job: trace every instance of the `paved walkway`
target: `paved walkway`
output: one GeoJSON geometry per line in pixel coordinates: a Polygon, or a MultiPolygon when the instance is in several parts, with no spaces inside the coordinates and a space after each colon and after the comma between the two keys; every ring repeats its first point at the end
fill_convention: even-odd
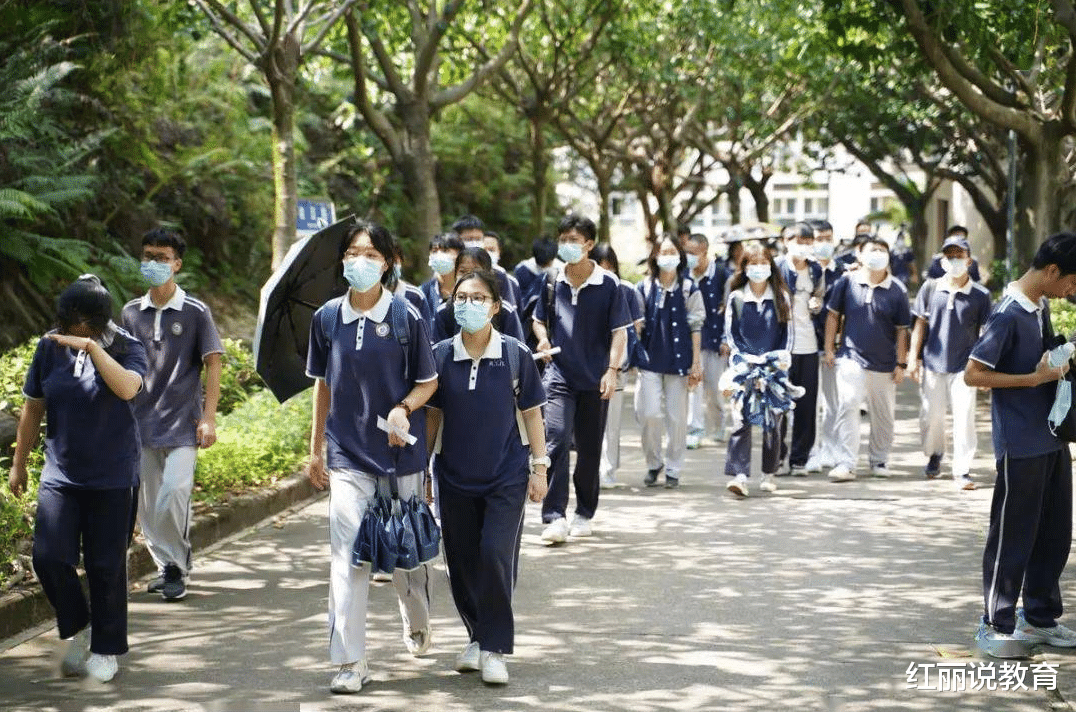
{"type": "MultiPolygon", "coordinates": [[[[134,586],[130,608],[131,648],[114,683],[103,686],[56,677],[59,648],[52,629],[6,645],[0,661],[0,703],[5,709],[140,710],[563,710],[571,712],[693,710],[976,710],[1009,711],[1071,709],[1065,700],[1076,699],[1076,657],[1059,652],[1041,655],[1031,663],[1054,666],[1058,690],[987,690],[986,671],[1000,681],[1013,679],[1000,664],[973,657],[972,634],[980,611],[979,568],[991,488],[958,493],[949,481],[922,480],[913,389],[900,390],[894,478],[833,484],[820,477],[779,479],[780,492],[737,501],[724,492],[723,445],[691,451],[679,491],[638,487],[643,469],[634,422],[625,410],[625,488],[603,493],[594,537],[551,549],[540,546],[538,505],[528,508],[517,597],[517,651],[510,660],[511,684],[487,689],[477,677],[451,672],[454,656],[467,640],[452,606],[442,565],[437,568],[432,652],[421,660],[408,656],[401,641],[398,614],[391,584],[373,584],[368,639],[374,681],[357,697],[333,697],[326,689],[332,670],[326,660],[327,533],[325,497],[202,553],[188,599],[170,605],[134,586]],[[968,692],[939,691],[937,671],[939,663],[961,665],[968,692]],[[935,689],[909,689],[906,672],[912,664],[918,684],[935,689]]],[[[980,481],[990,482],[989,417],[984,396],[980,403],[982,457],[975,464],[980,481]]],[[[1069,604],[1076,602],[1072,565],[1062,583],[1069,604]]],[[[1023,683],[1032,688],[1035,675],[1025,664],[1023,683]]]]}

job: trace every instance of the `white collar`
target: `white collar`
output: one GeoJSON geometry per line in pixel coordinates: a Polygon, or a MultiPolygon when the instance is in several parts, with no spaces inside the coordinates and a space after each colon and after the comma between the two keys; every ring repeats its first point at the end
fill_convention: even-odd
{"type": "MultiPolygon", "coordinates": [[[[609,273],[592,260],[590,260],[594,265],[594,269],[588,278],[580,285],[579,290],[588,285],[600,285],[604,281],[605,275],[609,273]]],[[[562,269],[556,280],[567,283],[571,287],[571,283],[568,279],[565,269],[562,269]]]]}
{"type": "Polygon", "coordinates": [[[976,282],[969,277],[966,283],[963,287],[956,287],[950,276],[947,275],[938,281],[938,286],[939,290],[952,293],[961,293],[966,295],[970,294],[976,282]]]}
{"type": "MultiPolygon", "coordinates": [[[[181,311],[186,297],[186,292],[177,284],[174,294],[166,304],[161,309],[171,309],[181,311]]],[[[156,306],[153,302],[149,291],[142,298],[139,310],[156,309],[156,306]]]]}
{"type": "Polygon", "coordinates": [[[355,321],[361,317],[367,317],[375,322],[380,323],[384,322],[387,317],[393,294],[382,286],[381,296],[376,304],[369,310],[364,313],[353,308],[350,302],[350,297],[351,289],[343,298],[341,310],[341,318],[343,323],[348,324],[355,321]]]}
{"type": "Polygon", "coordinates": [[[887,272],[886,276],[879,284],[871,284],[870,279],[869,270],[865,267],[861,267],[854,271],[854,280],[858,283],[873,288],[882,288],[887,289],[891,286],[893,279],[891,273],[887,272]]]}
{"type": "Polygon", "coordinates": [[[678,289],[682,288],[683,280],[678,276],[669,287],[664,286],[659,279],[652,277],[650,278],[653,284],[659,289],[669,294],[675,293],[678,289]]]}
{"type": "Polygon", "coordinates": [[[761,306],[766,300],[774,301],[774,294],[771,285],[767,283],[766,289],[761,296],[757,296],[751,288],[749,284],[745,284],[741,291],[743,292],[745,302],[749,301],[753,301],[761,306]]]}
{"type": "Polygon", "coordinates": [[[1022,290],[1015,280],[1007,285],[1004,294],[1015,301],[1029,313],[1038,312],[1041,308],[1041,300],[1039,306],[1036,306],[1022,290]]]}
{"type": "MultiPolygon", "coordinates": [[[[502,358],[502,341],[500,333],[496,329],[491,327],[491,333],[489,342],[484,352],[478,359],[498,359],[502,358]]],[[[473,360],[463,344],[462,337],[462,331],[453,337],[453,343],[454,361],[458,361],[473,360]]]]}

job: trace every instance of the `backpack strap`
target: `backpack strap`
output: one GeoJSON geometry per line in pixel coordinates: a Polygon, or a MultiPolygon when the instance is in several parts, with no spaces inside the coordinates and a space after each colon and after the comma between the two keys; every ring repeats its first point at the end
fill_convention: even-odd
{"type": "Polygon", "coordinates": [[[519,383],[520,373],[520,342],[516,339],[507,335],[501,334],[502,350],[505,354],[510,370],[514,392],[517,402],[520,392],[520,387],[519,383]]]}
{"type": "Polygon", "coordinates": [[[412,380],[410,365],[410,351],[409,347],[410,335],[408,324],[408,303],[399,296],[393,295],[389,306],[389,317],[390,325],[403,352],[405,379],[409,385],[412,380]]]}
{"type": "Polygon", "coordinates": [[[343,297],[338,297],[331,300],[324,305],[320,311],[320,318],[323,335],[324,335],[330,348],[337,334],[339,327],[341,307],[343,297]]]}

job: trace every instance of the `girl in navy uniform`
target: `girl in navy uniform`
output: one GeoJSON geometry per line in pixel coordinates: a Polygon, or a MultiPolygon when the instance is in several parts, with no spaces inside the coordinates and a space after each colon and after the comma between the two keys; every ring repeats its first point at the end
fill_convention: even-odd
{"type": "Polygon", "coordinates": [[[455,282],[455,262],[458,256],[465,248],[464,242],[456,232],[448,232],[435,236],[430,240],[428,264],[433,272],[431,279],[422,284],[420,288],[426,299],[430,314],[435,314],[449,295],[455,282]]]}
{"type": "Polygon", "coordinates": [[[512,596],[517,574],[525,501],[540,502],[546,493],[547,456],[541,407],[545,402],[545,392],[529,349],[517,339],[501,334],[491,323],[503,307],[496,278],[488,269],[463,275],[453,293],[454,316],[462,331],[434,346],[435,359],[440,386],[428,404],[428,445],[434,454],[433,467],[437,479],[445,557],[454,602],[468,632],[469,642],[457,658],[456,669],[462,672],[480,670],[482,681],[493,685],[509,682],[504,656],[513,652],[514,626],[512,596]]]}
{"type": "Polygon", "coordinates": [[[56,615],[59,638],[71,640],[60,668],[65,676],[87,675],[105,683],[118,671],[117,656],[127,652],[127,579],[126,558],[139,479],[140,445],[137,423],[129,401],[140,391],[147,368],[146,350],[140,342],[111,322],[112,298],[96,276],[85,275],[64,290],[57,301],[58,330],[50,331],[39,342],[24,384],[25,404],[21,415],[9,486],[18,497],[27,487],[27,459],[40,434],[42,418],[47,415],[45,459],[40,481],[33,544],[33,568],[56,615]],[[86,601],[76,568],[82,556],[90,593],[86,601]]]}
{"type": "MultiPolygon", "coordinates": [[[[768,250],[761,243],[751,242],[744,247],[739,269],[729,282],[729,294],[725,309],[725,338],[730,350],[730,365],[738,353],[758,356],[774,351],[790,349],[793,335],[790,300],[785,283],[768,250]]],[[[731,477],[726,489],[744,498],[749,494],[747,483],[750,471],[751,443],[751,425],[744,411],[741,420],[729,439],[725,473],[731,477]]],[[[774,427],[763,428],[762,474],[760,488],[773,493],[777,488],[773,478],[780,461],[780,433],[785,414],[778,414],[774,420],[774,427]]],[[[725,398],[732,396],[731,389],[724,389],[725,398]]],[[[725,379],[732,373],[731,365],[725,379]]]]}
{"type": "MultiPolygon", "coordinates": [[[[401,499],[423,494],[423,475],[427,461],[424,405],[438,385],[427,328],[416,310],[387,290],[396,241],[385,228],[362,220],[350,230],[340,249],[348,293],[321,306],[311,323],[307,370],[315,383],[308,477],[318,490],[330,486],[329,526],[331,555],[329,599],[330,657],[340,667],[329,688],[336,693],[357,693],[369,678],[365,652],[365,630],[370,568],[352,566],[352,548],[364,513],[378,491],[387,492],[386,472],[395,467],[401,499]],[[377,427],[378,416],[386,420],[394,432],[387,434],[377,427]],[[418,442],[409,446],[397,432],[410,433],[418,442]]],[[[414,656],[425,653],[430,644],[428,571],[425,565],[409,573],[397,569],[392,578],[400,600],[405,645],[414,656]]]]}
{"type": "Polygon", "coordinates": [[[644,482],[648,487],[657,485],[659,476],[664,469],[666,488],[677,488],[686,450],[688,406],[688,390],[701,382],[701,329],[706,315],[701,294],[692,280],[685,275],[687,260],[679,241],[666,235],[656,243],[649,261],[650,276],[637,286],[645,304],[642,340],[650,362],[639,369],[635,399],[636,416],[641,426],[641,438],[648,469],[644,482]],[[662,458],[662,429],[667,433],[666,453],[662,458]]]}
{"type": "MultiPolygon", "coordinates": [[[[481,270],[489,272],[493,271],[492,259],[484,248],[464,248],[456,258],[453,274],[460,276],[481,270]]],[[[461,328],[454,316],[454,305],[451,299],[443,301],[436,311],[431,329],[433,342],[436,343],[453,336],[459,332],[461,328]]],[[[524,336],[518,313],[514,306],[506,301],[502,300],[499,321],[500,331],[523,342],[524,336]]]]}

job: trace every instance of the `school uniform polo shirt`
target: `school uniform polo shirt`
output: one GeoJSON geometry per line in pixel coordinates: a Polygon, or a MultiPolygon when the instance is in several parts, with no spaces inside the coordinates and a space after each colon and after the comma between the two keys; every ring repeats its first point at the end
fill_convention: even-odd
{"type": "Polygon", "coordinates": [[[879,372],[893,372],[896,366],[897,329],[910,327],[911,313],[906,287],[898,280],[887,274],[884,280],[876,285],[870,285],[868,272],[861,268],[842,277],[835,283],[827,305],[828,310],[844,316],[843,339],[837,356],[850,358],[867,370],[879,372]]]}
{"type": "Polygon", "coordinates": [[[441,295],[440,286],[436,275],[429,280],[421,285],[420,289],[425,297],[431,314],[435,314],[444,302],[444,300],[441,295]]]}
{"type": "Polygon", "coordinates": [[[666,374],[686,375],[690,369],[693,361],[692,332],[701,331],[705,318],[705,309],[702,296],[690,278],[681,278],[667,288],[652,278],[647,278],[637,287],[644,300],[646,320],[642,337],[650,361],[644,370],[666,374]]]}
{"type": "Polygon", "coordinates": [[[460,334],[453,337],[446,362],[437,364],[440,385],[428,405],[443,411],[442,426],[434,448],[434,472],[439,485],[468,495],[483,496],[500,488],[525,481],[528,476],[530,451],[520,413],[545,405],[546,397],[537,368],[527,347],[521,342],[504,338],[494,328],[486,350],[479,359],[472,359],[465,349],[460,334]],[[510,365],[503,348],[519,349],[518,398],[515,393],[510,365]]]}
{"type": "MultiPolygon", "coordinates": [[[[454,313],[448,302],[443,302],[437,312],[433,320],[432,337],[433,344],[451,337],[461,332],[461,328],[455,320],[454,313]]],[[[523,341],[525,340],[518,313],[510,303],[502,301],[501,306],[499,332],[523,341]]]]}
{"type": "MultiPolygon", "coordinates": [[[[1050,319],[1048,303],[1044,297],[1036,306],[1019,288],[1015,282],[1010,284],[988,319],[982,335],[972,350],[970,358],[999,373],[1023,375],[1035,371],[1045,351],[1042,321],[1050,319]]],[[[1055,396],[1056,382],[1051,381],[1032,388],[993,388],[991,401],[993,442],[996,458],[1031,458],[1051,453],[1063,448],[1065,444],[1050,432],[1047,421],[1055,396]]]]}
{"type": "Polygon", "coordinates": [[[534,282],[543,272],[533,257],[520,262],[514,269],[513,273],[519,285],[522,295],[528,295],[531,287],[534,282]]]}
{"type": "Polygon", "coordinates": [[[148,367],[143,389],[132,403],[139,423],[143,446],[150,448],[171,448],[197,446],[196,427],[202,416],[204,403],[201,376],[204,359],[211,354],[225,352],[209,308],[205,303],[192,297],[177,285],[175,292],[167,304],[158,309],[148,293],[126,304],[122,312],[123,326],[146,347],[148,367]]]}
{"type": "Polygon", "coordinates": [[[321,311],[335,306],[336,302],[321,306],[312,319],[307,361],[307,375],[324,380],[332,395],[326,426],[327,464],[330,469],[350,469],[374,475],[384,475],[395,466],[397,474],[410,474],[424,470],[427,464],[424,409],[418,409],[410,417],[410,434],[417,438],[416,444],[396,449],[388,446],[388,434],[377,428],[378,416],[384,418],[411,390],[415,383],[432,381],[437,378],[426,324],[409,304],[407,318],[408,337],[406,362],[410,370],[410,380],[406,379],[404,347],[393,332],[389,312],[392,295],[383,288],[381,298],[371,310],[361,313],[351,307],[348,293],[342,300],[335,337],[325,333],[321,311]]]}
{"type": "Polygon", "coordinates": [[[432,322],[433,314],[425,295],[421,289],[411,284],[405,282],[401,280],[398,283],[395,295],[403,298],[416,308],[420,316],[426,323],[429,329],[432,322]]]}
{"type": "MultiPolygon", "coordinates": [[[[792,345],[792,322],[782,324],[777,317],[777,308],[774,303],[773,289],[767,284],[762,296],[756,296],[749,284],[731,293],[725,306],[725,340],[730,350],[757,356],[772,351],[789,350],[792,345]]],[[[783,298],[788,299],[787,293],[783,298]]]]}
{"type": "Polygon", "coordinates": [[[498,282],[498,286],[501,296],[502,301],[510,304],[514,307],[518,307],[522,302],[522,294],[520,285],[516,278],[510,274],[502,267],[495,265],[493,271],[498,282]]]}
{"type": "MultiPolygon", "coordinates": [[[[609,366],[609,354],[613,332],[633,324],[616,276],[593,263],[593,272],[577,290],[568,282],[566,274],[563,270],[554,283],[553,314],[549,336],[552,344],[561,348],[561,352],[555,355],[546,370],[550,375],[561,379],[574,391],[599,391],[601,377],[609,366]]],[[[546,300],[540,299],[535,306],[534,320],[545,323],[548,317],[546,300]]]]}
{"type": "MultiPolygon", "coordinates": [[[[23,392],[28,399],[44,400],[46,417],[45,460],[41,476],[41,483],[88,489],[118,489],[134,487],[139,481],[140,442],[137,422],[130,402],[120,399],[106,384],[87,353],[75,351],[43,337],[38,344],[24,383],[23,392]]],[[[147,371],[146,349],[137,338],[110,323],[109,329],[98,343],[124,368],[135,372],[144,379],[147,371]]]]}
{"type": "Polygon", "coordinates": [[[705,318],[701,330],[701,350],[715,352],[719,350],[724,332],[724,318],[722,311],[727,275],[724,269],[720,269],[719,263],[717,259],[711,260],[705,272],[697,280],[697,286],[702,296],[705,312],[705,318]]]}
{"type": "Polygon", "coordinates": [[[952,374],[964,371],[970,354],[991,311],[991,298],[988,290],[970,278],[963,287],[956,287],[948,277],[934,280],[933,289],[924,287],[919,290],[913,310],[914,317],[926,319],[927,325],[927,336],[922,355],[924,365],[928,370],[938,373],[952,374]]]}

